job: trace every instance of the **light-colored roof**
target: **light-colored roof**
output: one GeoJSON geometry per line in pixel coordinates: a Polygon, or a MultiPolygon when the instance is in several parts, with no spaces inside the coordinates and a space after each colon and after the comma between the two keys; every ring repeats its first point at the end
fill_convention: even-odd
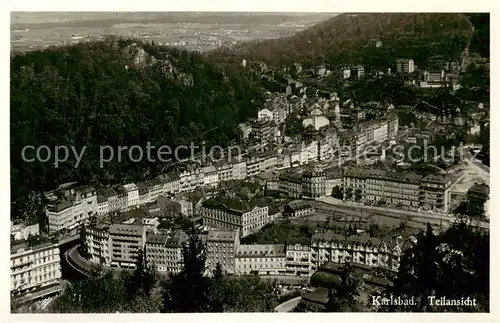
{"type": "Polygon", "coordinates": [[[234,242],[238,234],[238,231],[232,231],[212,230],[214,231],[209,231],[207,239],[208,242],[213,241],[221,241],[234,242]]]}
{"type": "Polygon", "coordinates": [[[136,184],[132,183],[128,183],[130,184],[124,184],[123,187],[127,192],[134,191],[132,190],[136,190],[138,189],[136,184]]]}
{"type": "Polygon", "coordinates": [[[110,234],[119,235],[141,236],[142,236],[144,229],[144,227],[139,225],[119,224],[113,224],[110,229],[110,234]]]}

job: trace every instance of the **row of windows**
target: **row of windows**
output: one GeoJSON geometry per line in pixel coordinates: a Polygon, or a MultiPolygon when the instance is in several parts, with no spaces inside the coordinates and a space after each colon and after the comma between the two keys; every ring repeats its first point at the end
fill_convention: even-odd
{"type": "Polygon", "coordinates": [[[21,277],[17,277],[12,281],[15,287],[26,287],[34,284],[41,283],[46,282],[44,281],[60,278],[61,276],[60,272],[49,272],[42,274],[29,276],[25,278],[21,277]]]}
{"type": "Polygon", "coordinates": [[[148,260],[149,259],[156,260],[179,260],[180,262],[180,257],[171,256],[161,255],[147,255],[148,260]]]}
{"type": "Polygon", "coordinates": [[[235,259],[239,260],[241,262],[278,262],[280,263],[284,261],[284,258],[247,258],[239,257],[235,259]]]}
{"type": "Polygon", "coordinates": [[[418,195],[411,195],[392,193],[382,192],[370,190],[365,190],[365,195],[366,195],[368,199],[371,199],[367,196],[372,195],[381,196],[391,198],[395,198],[407,200],[413,200],[418,201],[419,197],[418,195]]]}
{"type": "Polygon", "coordinates": [[[57,260],[59,259],[59,249],[51,250],[37,253],[22,257],[12,259],[10,264],[14,265],[26,263],[30,262],[39,261],[38,263],[42,262],[47,262],[57,260]]]}
{"type": "MultiPolygon", "coordinates": [[[[269,269],[276,268],[276,266],[268,264],[248,264],[248,268],[246,264],[237,264],[236,268],[241,268],[260,269],[265,269],[265,268],[269,269]]],[[[285,268],[284,265],[285,264],[279,264],[278,267],[281,268],[285,268]]]]}
{"type": "Polygon", "coordinates": [[[147,249],[147,251],[146,251],[148,255],[165,255],[163,254],[170,255],[175,255],[179,254],[179,250],[163,249],[158,250],[154,249],[147,249]]]}
{"type": "Polygon", "coordinates": [[[52,271],[56,270],[60,270],[60,265],[57,261],[57,263],[54,263],[46,265],[36,268],[32,268],[32,269],[28,271],[24,271],[22,270],[28,269],[26,267],[18,269],[20,270],[18,271],[14,273],[17,275],[23,276],[28,275],[28,276],[32,274],[33,273],[43,273],[52,271]],[[24,272],[20,273],[18,272],[21,271],[23,271],[24,272]]]}

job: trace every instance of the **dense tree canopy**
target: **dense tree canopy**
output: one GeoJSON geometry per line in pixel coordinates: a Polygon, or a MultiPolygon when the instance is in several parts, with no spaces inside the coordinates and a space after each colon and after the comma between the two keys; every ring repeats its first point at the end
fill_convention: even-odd
{"type": "MultiPolygon", "coordinates": [[[[153,149],[151,155],[157,162],[149,162],[145,154],[148,141],[153,146],[169,145],[173,149],[181,145],[188,145],[192,142],[199,147],[204,140],[206,147],[218,144],[223,146],[236,137],[237,124],[255,115],[260,102],[260,89],[244,75],[227,70],[223,71],[197,54],[165,47],[136,42],[138,47],[146,51],[146,60],[138,65],[134,61],[137,57],[122,51],[133,41],[108,38],[104,41],[92,42],[13,55],[11,65],[11,185],[14,217],[19,217],[21,213],[26,213],[29,193],[52,189],[65,182],[78,181],[98,186],[121,181],[136,181],[148,176],[154,176],[159,162],[153,149]],[[87,147],[79,166],[75,168],[76,158],[71,155],[67,162],[54,167],[54,157],[46,162],[24,162],[21,156],[22,149],[29,144],[35,147],[46,145],[54,152],[55,146],[74,146],[78,152],[87,147]],[[140,162],[131,161],[126,150],[119,163],[116,153],[117,147],[137,145],[143,148],[144,156],[140,162]],[[114,146],[115,154],[113,160],[101,168],[99,164],[99,146],[114,146]]],[[[27,158],[35,157],[33,151],[27,151],[27,158]]]]}
{"type": "Polygon", "coordinates": [[[414,297],[417,302],[417,306],[399,306],[382,309],[392,311],[423,311],[432,312],[436,311],[483,312],[489,310],[489,234],[470,227],[464,222],[459,221],[443,233],[435,234],[429,224],[426,231],[421,233],[417,238],[417,242],[414,246],[407,250],[402,258],[398,275],[393,288],[388,290],[388,294],[410,298],[414,297]],[[458,299],[470,297],[476,300],[477,305],[473,307],[465,306],[431,306],[428,296],[440,297],[445,296],[450,299],[458,299]]]}
{"type": "Polygon", "coordinates": [[[394,66],[396,58],[413,58],[419,66],[424,67],[430,57],[441,56],[447,59],[454,59],[458,58],[466,46],[472,34],[472,25],[466,15],[445,13],[381,13],[347,14],[339,15],[305,30],[290,37],[244,43],[234,48],[223,48],[207,54],[222,62],[232,64],[239,64],[242,59],[263,61],[274,66],[296,62],[307,62],[316,64],[326,63],[332,66],[339,66],[347,64],[365,64],[374,68],[394,66]],[[382,41],[382,47],[376,47],[376,40],[382,41]]]}

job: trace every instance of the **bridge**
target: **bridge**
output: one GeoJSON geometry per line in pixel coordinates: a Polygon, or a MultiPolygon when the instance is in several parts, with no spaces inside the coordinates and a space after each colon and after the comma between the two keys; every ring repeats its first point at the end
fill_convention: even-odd
{"type": "Polygon", "coordinates": [[[63,245],[70,242],[73,242],[79,239],[79,234],[73,234],[75,235],[66,236],[59,239],[59,245],[63,245]]]}

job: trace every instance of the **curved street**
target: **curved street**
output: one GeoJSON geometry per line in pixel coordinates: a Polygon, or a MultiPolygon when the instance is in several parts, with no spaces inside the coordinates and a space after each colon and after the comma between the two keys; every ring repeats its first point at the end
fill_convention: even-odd
{"type": "Polygon", "coordinates": [[[64,257],[65,261],[69,264],[70,267],[80,274],[85,276],[87,277],[91,277],[90,273],[91,271],[91,266],[89,262],[82,257],[81,256],[78,251],[78,247],[81,245],[77,245],[69,249],[64,253],[64,257]]]}

